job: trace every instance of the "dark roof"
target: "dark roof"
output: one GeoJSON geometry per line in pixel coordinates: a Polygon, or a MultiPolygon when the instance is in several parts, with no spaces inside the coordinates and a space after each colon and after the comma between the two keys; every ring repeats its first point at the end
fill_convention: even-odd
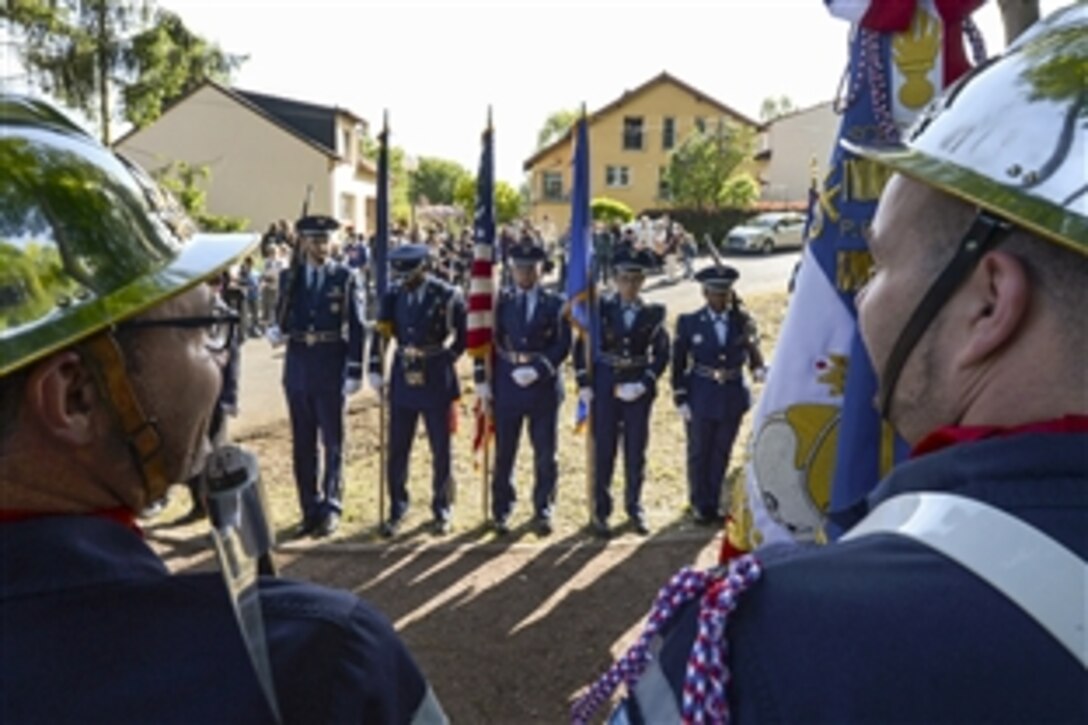
{"type": "Polygon", "coordinates": [[[327,149],[331,154],[336,155],[336,120],[339,115],[346,115],[356,121],[362,121],[357,116],[341,108],[310,103],[234,88],[234,92],[300,135],[327,149]]]}
{"type": "MultiPolygon", "coordinates": [[[[693,96],[700,101],[704,101],[715,107],[724,114],[756,130],[762,130],[765,126],[664,71],[634,89],[626,91],[617,99],[589,115],[587,121],[591,125],[598,119],[659,84],[668,83],[675,85],[693,96]]],[[[528,171],[538,161],[563,143],[570,143],[573,127],[559,139],[539,150],[523,163],[523,170],[528,171]]]]}

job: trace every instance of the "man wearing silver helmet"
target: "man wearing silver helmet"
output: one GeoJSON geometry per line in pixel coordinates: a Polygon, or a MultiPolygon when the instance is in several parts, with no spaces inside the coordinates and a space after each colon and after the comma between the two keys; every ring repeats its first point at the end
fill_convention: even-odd
{"type": "MultiPolygon", "coordinates": [[[[894,470],[868,498],[866,515],[840,541],[824,547],[764,549],[711,572],[682,571],[671,584],[651,634],[631,659],[646,663],[620,710],[615,722],[1088,722],[1088,638],[1085,631],[1088,532],[1088,381],[1085,376],[1088,325],[1088,146],[1086,142],[1088,4],[1079,3],[1042,20],[999,59],[966,76],[921,121],[904,147],[848,149],[896,172],[882,194],[871,232],[874,273],[858,300],[861,332],[881,385],[876,405],[914,449],[911,459],[894,470]]],[[[583,722],[608,690],[597,685],[574,709],[574,721],[583,722]]]]}
{"type": "MultiPolygon", "coordinates": [[[[416,664],[385,618],[350,593],[263,576],[243,583],[249,595],[244,601],[212,572],[172,574],[143,539],[133,514],[206,465],[210,422],[221,385],[220,366],[238,331],[239,317],[216,309],[207,282],[257,242],[255,235],[200,235],[142,172],[119,159],[55,110],[40,102],[0,93],[0,684],[0,720],[7,722],[442,722],[446,721],[416,664]]],[[[237,548],[228,571],[245,569],[248,550],[237,548]]],[[[240,581],[228,572],[227,585],[240,581]]]]}

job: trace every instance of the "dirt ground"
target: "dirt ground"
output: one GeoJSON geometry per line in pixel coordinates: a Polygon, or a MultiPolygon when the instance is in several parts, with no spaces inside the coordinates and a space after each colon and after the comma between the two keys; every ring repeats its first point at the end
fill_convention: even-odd
{"type": "MultiPolygon", "coordinates": [[[[279,544],[276,559],[282,575],[351,590],[385,612],[417,658],[452,720],[458,723],[564,723],[572,699],[636,639],[655,593],[678,568],[695,563],[705,565],[716,560],[721,531],[693,526],[686,517],[683,430],[664,382],[654,412],[643,501],[653,532],[646,538],[627,531],[604,543],[586,532],[585,446],[581,435],[573,431],[574,402],[569,395],[560,414],[560,478],[554,535],[541,539],[529,527],[532,452],[524,438],[518,460],[518,491],[522,504],[515,515],[513,535],[497,539],[483,524],[481,472],[470,452],[474,424],[466,395],[454,444],[458,496],[451,535],[436,538],[429,533],[429,452],[421,432],[413,449],[409,489],[414,502],[403,533],[391,543],[378,538],[378,407],[372,393],[354,399],[349,411],[344,521],[341,531],[330,540],[290,539],[289,531],[298,519],[290,468],[289,430],[282,422],[248,433],[242,442],[258,454],[279,544]]],[[[148,526],[149,537],[174,571],[213,565],[204,525],[173,527],[171,521],[184,513],[189,501],[179,492],[163,515],[148,526]]],[[[766,356],[770,359],[785,306],[784,294],[768,294],[750,297],[747,302],[760,321],[766,356]]],[[[742,473],[748,422],[734,449],[729,475],[735,481],[742,473]]],[[[620,465],[612,493],[622,496],[620,465]]]]}

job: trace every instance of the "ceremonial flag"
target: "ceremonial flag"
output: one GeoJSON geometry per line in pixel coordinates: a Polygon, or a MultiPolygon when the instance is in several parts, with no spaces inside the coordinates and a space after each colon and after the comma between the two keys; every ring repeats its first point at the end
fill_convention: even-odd
{"type": "Polygon", "coordinates": [[[495,236],[493,131],[489,114],[488,125],[482,136],[482,149],[478,172],[473,234],[474,244],[470,280],[467,326],[467,351],[473,358],[485,358],[490,354],[492,345],[494,296],[493,271],[495,236]]]}
{"type": "MultiPolygon", "coordinates": [[[[570,321],[577,334],[583,337],[588,355],[587,365],[590,369],[596,357],[597,344],[594,279],[594,249],[592,241],[592,220],[590,208],[589,148],[586,117],[584,110],[575,127],[575,147],[573,163],[573,178],[571,198],[571,217],[566,276],[566,294],[570,321]]],[[[588,420],[589,408],[579,399],[576,411],[575,428],[580,431],[588,420]]]]}
{"type": "MultiPolygon", "coordinates": [[[[896,460],[897,441],[880,420],[874,408],[875,375],[857,333],[855,295],[867,279],[871,262],[864,236],[889,173],[877,164],[850,155],[835,141],[826,178],[818,192],[795,289],[771,367],[770,376],[754,416],[750,461],[744,486],[736,491],[723,552],[744,551],[766,541],[797,540],[809,542],[824,540],[825,514],[832,499],[832,485],[853,497],[872,488],[896,460]]],[[[966,30],[978,57],[983,51],[968,16],[981,2],[974,0],[824,0],[831,14],[855,22],[850,45],[849,79],[838,138],[890,142],[939,91],[967,68],[962,38],[966,30]]]]}
{"type": "MultiPolygon", "coordinates": [[[[492,351],[494,294],[493,269],[495,241],[494,182],[494,162],[493,131],[489,109],[487,126],[482,137],[482,149],[478,172],[473,235],[474,243],[469,292],[467,326],[467,348],[469,355],[486,363],[485,369],[489,368],[492,351]]],[[[494,426],[482,401],[477,399],[474,412],[476,425],[473,443],[474,455],[483,450],[487,441],[493,433],[494,426]]]]}
{"type": "Polygon", "coordinates": [[[388,276],[387,259],[389,243],[389,195],[390,187],[388,138],[389,140],[388,113],[383,115],[383,126],[379,138],[379,144],[376,213],[376,239],[373,252],[373,266],[376,292],[379,307],[388,287],[388,276]]]}
{"type": "Polygon", "coordinates": [[[584,112],[576,123],[571,202],[571,217],[565,293],[567,297],[571,322],[579,334],[592,336],[592,316],[591,312],[593,277],[592,219],[590,209],[589,149],[586,118],[584,112]]]}

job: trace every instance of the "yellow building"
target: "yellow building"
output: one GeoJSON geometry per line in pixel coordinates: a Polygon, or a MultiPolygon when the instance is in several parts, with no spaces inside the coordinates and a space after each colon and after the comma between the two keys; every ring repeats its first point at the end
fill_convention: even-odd
{"type": "MultiPolygon", "coordinates": [[[[658,209],[669,206],[667,187],[664,177],[670,151],[696,128],[714,129],[720,120],[760,130],[760,124],[663,71],[655,77],[589,116],[590,178],[592,196],[613,198],[626,204],[637,214],[646,209],[658,209]]],[[[530,217],[537,226],[550,226],[561,234],[569,225],[573,151],[572,134],[569,130],[563,137],[537,152],[524,163],[530,186],[530,217]]]]}

